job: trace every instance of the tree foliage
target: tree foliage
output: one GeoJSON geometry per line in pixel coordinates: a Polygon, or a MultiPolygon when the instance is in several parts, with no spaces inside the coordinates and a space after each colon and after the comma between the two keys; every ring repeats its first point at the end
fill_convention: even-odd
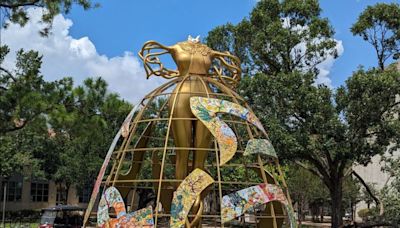
{"type": "Polygon", "coordinates": [[[400,213],[399,215],[400,207],[400,157],[396,156],[387,156],[383,159],[385,162],[384,171],[389,174],[389,181],[385,187],[381,191],[381,196],[384,206],[384,212],[383,216],[375,216],[381,220],[387,221],[392,224],[396,224],[398,228],[400,225],[400,213]]]}
{"type": "Polygon", "coordinates": [[[381,70],[385,68],[384,63],[390,58],[398,59],[400,54],[400,5],[396,3],[392,3],[388,4],[384,3],[377,3],[376,5],[367,7],[360,15],[357,21],[351,28],[351,32],[355,35],[361,36],[366,41],[370,43],[375,49],[378,61],[378,65],[381,70]]]}
{"type": "Polygon", "coordinates": [[[95,178],[101,165],[108,147],[123,121],[125,117],[131,108],[130,104],[122,100],[115,94],[107,92],[107,84],[103,79],[99,78],[95,79],[89,78],[84,81],[84,84],[73,89],[67,98],[63,109],[58,109],[50,114],[50,118],[49,122],[55,135],[53,138],[54,141],[52,150],[57,151],[58,156],[57,163],[49,163],[55,168],[50,178],[58,182],[62,182],[69,186],[76,184],[79,188],[91,183],[95,178]]]}
{"type": "Polygon", "coordinates": [[[43,177],[44,175],[43,170],[41,170],[41,160],[35,157],[35,152],[40,152],[44,147],[44,143],[47,133],[46,131],[40,133],[36,132],[35,127],[28,126],[25,131],[20,131],[12,132],[8,134],[0,136],[0,177],[7,179],[17,173],[26,174],[24,175],[30,176],[43,177]]]}
{"type": "MultiPolygon", "coordinates": [[[[400,74],[396,71],[382,71],[373,70],[367,71],[360,69],[347,80],[345,85],[338,88],[336,92],[323,85],[315,86],[313,75],[296,72],[288,74],[269,75],[257,74],[252,77],[247,77],[242,81],[241,90],[250,104],[269,130],[271,139],[281,158],[293,160],[319,177],[329,190],[332,203],[332,212],[341,223],[343,188],[343,182],[346,175],[350,174],[353,163],[368,164],[372,156],[384,153],[389,145],[399,145],[399,123],[395,117],[399,110],[399,103],[396,99],[396,94],[400,94],[400,74]]],[[[396,150],[398,146],[391,146],[390,151],[396,150]]],[[[334,228],[339,224],[333,224],[334,228]]]]}
{"type": "MultiPolygon", "coordinates": [[[[52,110],[60,106],[63,101],[66,92],[71,89],[71,79],[63,79],[58,81],[50,82],[45,81],[40,73],[41,61],[41,56],[36,51],[25,51],[21,49],[17,52],[16,63],[16,69],[10,70],[0,67],[0,105],[1,109],[0,114],[0,135],[9,132],[15,131],[23,128],[28,124],[43,114],[48,113],[52,110]]],[[[7,46],[0,47],[0,65],[9,51],[7,46]]]]}
{"type": "MultiPolygon", "coordinates": [[[[380,199],[383,205],[384,210],[381,214],[381,209],[376,205],[360,210],[359,215],[363,218],[363,222],[362,227],[376,227],[381,226],[400,227],[400,213],[399,215],[400,207],[400,157],[387,154],[382,157],[383,171],[387,173],[389,178],[386,182],[385,186],[378,192],[378,190],[376,194],[380,199]]],[[[365,199],[366,203],[373,201],[371,200],[365,199]]]]}
{"type": "MultiPolygon", "coordinates": [[[[63,99],[65,92],[70,88],[67,80],[63,80],[52,82],[46,82],[40,73],[41,57],[36,51],[30,51],[18,50],[16,60],[16,68],[12,70],[6,69],[0,65],[0,137],[1,168],[0,173],[1,177],[6,178],[17,172],[26,173],[43,177],[42,163],[41,156],[36,157],[39,153],[43,153],[46,149],[47,128],[46,123],[46,115],[59,106],[63,99]]],[[[9,50],[7,46],[2,46],[0,49],[0,64],[2,63],[9,50]]]]}
{"type": "Polygon", "coordinates": [[[317,0],[307,0],[303,1],[291,0],[277,1],[279,0],[264,0],[259,2],[250,14],[249,18],[245,18],[237,25],[228,24],[217,27],[210,31],[206,39],[208,45],[214,49],[221,51],[228,51],[236,55],[242,60],[243,64],[244,72],[262,72],[268,74],[276,74],[282,72],[287,73],[296,70],[309,70],[316,71],[315,65],[325,60],[328,55],[337,56],[336,43],[332,37],[334,33],[333,29],[326,18],[321,18],[321,9],[317,0]]]}
{"type": "MultiPolygon", "coordinates": [[[[217,27],[210,32],[206,42],[217,50],[229,50],[241,58],[248,70],[240,86],[240,93],[244,96],[270,132],[270,137],[279,154],[280,158],[292,160],[307,169],[320,178],[329,191],[332,211],[332,227],[338,227],[342,224],[344,188],[345,177],[350,174],[353,163],[367,164],[372,156],[384,153],[390,144],[398,145],[399,123],[394,120],[399,107],[396,95],[400,93],[400,85],[399,72],[392,70],[383,71],[358,69],[344,84],[335,91],[324,85],[316,85],[315,81],[318,72],[315,66],[329,55],[335,56],[336,52],[333,31],[327,19],[320,17],[320,9],[317,1],[280,1],[266,0],[258,3],[251,13],[249,19],[245,19],[237,25],[229,24],[217,27]]],[[[396,150],[396,145],[390,149],[396,150]]]]}
{"type": "Polygon", "coordinates": [[[1,19],[6,22],[0,26],[7,26],[8,22],[20,24],[22,27],[30,20],[27,13],[27,9],[33,7],[37,7],[45,9],[41,21],[47,25],[41,32],[42,35],[47,35],[50,30],[52,22],[55,16],[62,13],[66,14],[69,13],[73,5],[78,5],[83,7],[83,9],[87,10],[91,8],[100,6],[97,3],[93,4],[91,0],[50,0],[52,1],[44,0],[1,0],[0,6],[1,14],[5,16],[6,19],[9,19],[9,22],[3,18],[1,19]]]}
{"type": "MultiPolygon", "coordinates": [[[[64,184],[68,187],[75,184],[80,189],[94,179],[103,160],[108,147],[130,109],[131,105],[122,99],[116,94],[108,92],[106,82],[100,78],[89,78],[85,80],[83,85],[74,88],[72,78],[65,78],[54,82],[45,81],[40,73],[41,57],[37,52],[20,50],[17,54],[16,68],[12,70],[1,68],[0,88],[0,150],[1,158],[0,172],[1,177],[8,177],[18,172],[37,177],[46,178],[64,184]]],[[[1,62],[8,52],[8,47],[1,47],[1,62]]]]}
{"type": "Polygon", "coordinates": [[[303,169],[299,169],[295,164],[291,164],[287,173],[287,180],[288,186],[293,203],[297,205],[298,220],[300,222],[305,219],[306,211],[310,211],[311,207],[314,205],[324,206],[325,203],[328,202],[329,196],[328,190],[318,177],[314,175],[307,170],[303,169]]]}

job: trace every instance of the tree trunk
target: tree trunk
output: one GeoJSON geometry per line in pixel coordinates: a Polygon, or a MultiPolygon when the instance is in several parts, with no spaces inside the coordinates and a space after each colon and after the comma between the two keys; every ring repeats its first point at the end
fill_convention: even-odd
{"type": "Polygon", "coordinates": [[[379,67],[381,71],[382,69],[382,72],[385,68],[383,60],[380,59],[379,62],[379,67]]]}
{"type": "Polygon", "coordinates": [[[298,220],[300,227],[301,227],[303,216],[302,203],[300,199],[298,202],[298,220]]]}
{"type": "Polygon", "coordinates": [[[65,204],[68,204],[68,200],[69,192],[71,185],[69,184],[66,185],[66,190],[64,191],[66,191],[65,195],[66,193],[65,202],[66,200],[65,204]]]}
{"type": "Polygon", "coordinates": [[[324,205],[321,206],[320,220],[322,223],[324,220],[324,205]]]}
{"type": "Polygon", "coordinates": [[[343,199],[342,190],[342,178],[335,178],[336,180],[331,186],[330,191],[330,195],[332,200],[331,205],[331,227],[334,228],[338,228],[343,224],[342,209],[342,197],[343,199]]]}

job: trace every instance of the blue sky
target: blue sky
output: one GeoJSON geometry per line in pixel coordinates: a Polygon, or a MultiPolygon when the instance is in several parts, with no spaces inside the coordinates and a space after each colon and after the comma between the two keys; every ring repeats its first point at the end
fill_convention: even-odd
{"type": "MultiPolygon", "coordinates": [[[[70,30],[71,36],[76,37],[88,36],[96,46],[98,53],[110,56],[120,55],[127,50],[137,52],[145,41],[153,39],[165,44],[172,44],[187,38],[187,34],[206,36],[208,31],[217,26],[228,22],[237,23],[244,17],[248,16],[257,1],[253,0],[239,0],[221,1],[209,0],[195,1],[173,0],[157,0],[135,1],[123,0],[125,1],[99,1],[101,8],[85,11],[75,7],[67,18],[71,18],[74,24],[70,30]]],[[[336,31],[335,39],[343,41],[344,53],[335,62],[330,72],[333,87],[341,85],[344,81],[359,65],[372,66],[376,64],[375,55],[371,46],[359,37],[353,37],[349,29],[363,9],[378,2],[397,2],[395,1],[353,0],[321,0],[322,15],[328,18],[336,31]]]]}

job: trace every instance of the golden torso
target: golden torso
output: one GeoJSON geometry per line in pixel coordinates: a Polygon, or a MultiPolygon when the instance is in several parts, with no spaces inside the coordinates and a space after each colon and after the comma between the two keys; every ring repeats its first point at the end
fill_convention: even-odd
{"type": "Polygon", "coordinates": [[[171,53],[172,57],[177,65],[180,76],[185,76],[190,74],[199,75],[207,75],[212,62],[213,54],[212,50],[204,44],[191,42],[181,42],[176,44],[171,47],[171,53]]]}

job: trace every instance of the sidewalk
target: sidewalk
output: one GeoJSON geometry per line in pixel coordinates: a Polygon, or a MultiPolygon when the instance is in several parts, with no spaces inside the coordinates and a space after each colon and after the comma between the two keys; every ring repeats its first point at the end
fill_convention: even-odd
{"type": "Polygon", "coordinates": [[[331,224],[329,223],[317,223],[309,221],[303,221],[302,224],[303,225],[310,227],[315,227],[326,228],[330,228],[331,226],[331,224]]]}

